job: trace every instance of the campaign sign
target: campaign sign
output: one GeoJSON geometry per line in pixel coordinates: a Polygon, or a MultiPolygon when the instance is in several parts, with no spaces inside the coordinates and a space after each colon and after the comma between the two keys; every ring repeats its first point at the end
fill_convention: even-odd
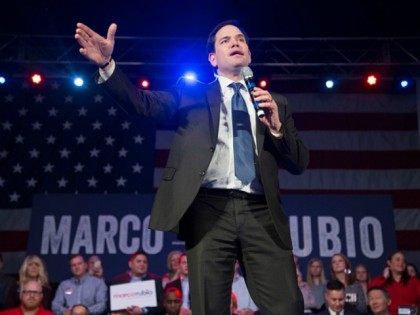
{"type": "MultiPolygon", "coordinates": [[[[47,263],[51,281],[60,281],[69,275],[68,259],[71,254],[80,253],[87,257],[94,254],[99,256],[104,267],[105,279],[110,279],[115,275],[128,269],[128,256],[138,250],[146,252],[149,258],[149,271],[161,275],[166,272],[166,255],[172,250],[184,250],[184,243],[177,240],[175,233],[155,231],[148,229],[154,194],[135,195],[131,194],[88,194],[72,195],[57,195],[38,195],[34,198],[28,245],[28,253],[41,255],[47,263]]],[[[366,265],[371,275],[381,274],[388,255],[396,249],[395,231],[393,214],[392,197],[385,195],[352,195],[283,195],[282,199],[284,207],[289,219],[294,254],[299,257],[299,269],[305,274],[307,261],[315,256],[323,259],[327,276],[329,273],[330,259],[333,254],[340,252],[348,256],[353,264],[362,263],[366,265]]],[[[167,211],[171,211],[169,204],[167,211]]]]}
{"type": "Polygon", "coordinates": [[[294,254],[299,257],[299,267],[305,275],[307,262],[314,257],[319,257],[323,260],[327,277],[329,277],[330,264],[331,256],[338,252],[348,256],[354,268],[359,263],[365,264],[372,276],[382,274],[388,255],[396,250],[395,229],[392,200],[391,196],[384,195],[289,195],[282,198],[286,212],[289,217],[290,228],[294,254]]]}
{"type": "Polygon", "coordinates": [[[141,281],[123,284],[113,285],[110,286],[110,303],[111,311],[123,310],[129,307],[133,306],[137,306],[141,308],[146,307],[157,307],[157,300],[156,285],[155,280],[147,280],[145,281],[141,281]]]}
{"type": "Polygon", "coordinates": [[[166,272],[166,256],[172,250],[184,250],[184,243],[177,240],[175,233],[165,233],[148,229],[154,194],[135,195],[131,194],[81,194],[77,195],[69,194],[55,194],[53,195],[36,195],[33,203],[28,244],[28,253],[41,255],[47,264],[49,275],[52,281],[60,281],[69,276],[70,272],[68,259],[73,254],[82,254],[87,258],[91,255],[98,255],[102,261],[105,279],[109,279],[118,274],[128,270],[128,256],[139,250],[144,251],[149,257],[149,271],[159,274],[166,272]]]}

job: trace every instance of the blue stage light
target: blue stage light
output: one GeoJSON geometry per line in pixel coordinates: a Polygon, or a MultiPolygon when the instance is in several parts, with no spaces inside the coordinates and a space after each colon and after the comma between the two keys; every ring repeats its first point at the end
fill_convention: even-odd
{"type": "Polygon", "coordinates": [[[197,76],[194,72],[188,71],[190,72],[186,72],[183,76],[184,79],[188,82],[193,83],[197,82],[197,76]]]}
{"type": "Polygon", "coordinates": [[[328,89],[330,89],[334,87],[335,83],[334,81],[329,79],[330,80],[326,80],[325,85],[328,89]]]}
{"type": "Polygon", "coordinates": [[[408,80],[401,80],[400,82],[400,86],[403,88],[407,88],[409,85],[409,84],[408,80]]]}
{"type": "Polygon", "coordinates": [[[0,84],[2,84],[6,83],[6,78],[4,76],[0,76],[0,84]]]}
{"type": "Polygon", "coordinates": [[[75,86],[76,85],[78,87],[80,87],[84,85],[84,80],[80,77],[76,77],[73,82],[75,86]]]}

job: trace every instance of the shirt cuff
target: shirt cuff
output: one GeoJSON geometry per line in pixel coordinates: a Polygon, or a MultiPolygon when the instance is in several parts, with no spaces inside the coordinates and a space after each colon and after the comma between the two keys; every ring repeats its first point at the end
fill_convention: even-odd
{"type": "Polygon", "coordinates": [[[283,124],[278,132],[273,132],[275,131],[270,130],[271,135],[276,138],[278,139],[282,139],[284,136],[284,131],[283,124]]]}
{"type": "Polygon", "coordinates": [[[112,59],[110,62],[109,66],[105,69],[103,69],[99,68],[99,75],[98,82],[99,84],[104,82],[108,80],[112,75],[115,70],[116,65],[114,60],[112,59]]]}

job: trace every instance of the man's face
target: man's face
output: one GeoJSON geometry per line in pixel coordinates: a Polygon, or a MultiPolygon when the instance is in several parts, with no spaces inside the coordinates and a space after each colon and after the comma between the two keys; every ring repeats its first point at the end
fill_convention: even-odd
{"type": "Polygon", "coordinates": [[[180,298],[178,297],[177,296],[175,292],[170,292],[165,295],[165,296],[163,304],[166,311],[169,315],[178,315],[180,311],[182,302],[180,298]]]}
{"type": "Polygon", "coordinates": [[[241,68],[250,64],[251,60],[251,55],[244,34],[236,26],[230,25],[226,25],[217,32],[215,36],[215,51],[209,54],[209,61],[213,67],[217,67],[219,74],[227,76],[231,74],[239,74],[241,68]]]}
{"type": "Polygon", "coordinates": [[[188,276],[188,268],[187,257],[188,256],[184,255],[182,257],[181,255],[180,262],[180,273],[184,276],[188,276]]]}
{"type": "Polygon", "coordinates": [[[38,308],[42,301],[43,297],[42,288],[41,284],[36,281],[30,281],[24,285],[22,291],[20,295],[21,303],[24,309],[27,310],[34,310],[38,308]]]}
{"type": "Polygon", "coordinates": [[[373,290],[368,293],[368,304],[374,314],[377,314],[383,312],[388,309],[389,305],[390,305],[391,301],[386,298],[384,294],[381,290],[373,290]]]}
{"type": "Polygon", "coordinates": [[[335,312],[339,312],[344,308],[345,302],[345,291],[343,290],[327,290],[325,293],[325,300],[327,305],[335,312]]]}
{"type": "Polygon", "coordinates": [[[129,267],[132,274],[138,277],[142,276],[147,273],[148,267],[148,262],[147,257],[141,254],[139,254],[129,261],[129,267]]]}
{"type": "Polygon", "coordinates": [[[87,264],[81,256],[77,256],[70,260],[70,268],[72,273],[76,278],[80,278],[85,275],[85,274],[87,270],[87,264]]]}

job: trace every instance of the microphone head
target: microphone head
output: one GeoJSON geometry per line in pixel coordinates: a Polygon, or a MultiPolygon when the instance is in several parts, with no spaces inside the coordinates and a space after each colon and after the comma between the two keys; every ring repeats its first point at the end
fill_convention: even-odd
{"type": "Polygon", "coordinates": [[[246,66],[241,69],[240,73],[244,78],[245,80],[250,79],[254,78],[253,77],[253,73],[250,67],[246,66]]]}

